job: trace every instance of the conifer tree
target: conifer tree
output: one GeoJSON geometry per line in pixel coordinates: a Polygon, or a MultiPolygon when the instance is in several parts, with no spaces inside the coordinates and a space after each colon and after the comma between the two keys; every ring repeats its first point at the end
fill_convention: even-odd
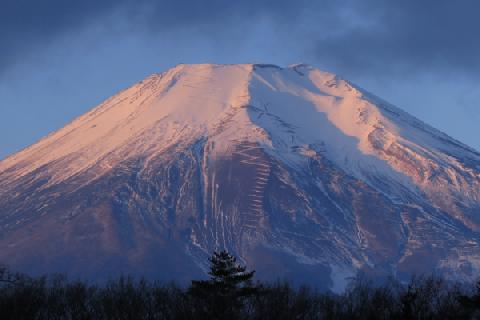
{"type": "Polygon", "coordinates": [[[245,299],[258,293],[260,288],[252,284],[252,279],[254,275],[255,271],[247,271],[247,267],[237,264],[236,258],[225,251],[216,252],[209,258],[210,266],[210,280],[193,280],[189,292],[199,303],[197,305],[205,318],[216,319],[236,319],[241,318],[242,309],[245,299]]]}

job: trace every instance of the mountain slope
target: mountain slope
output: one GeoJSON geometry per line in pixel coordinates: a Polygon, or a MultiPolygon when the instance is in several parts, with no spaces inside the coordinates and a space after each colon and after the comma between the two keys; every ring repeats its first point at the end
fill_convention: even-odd
{"type": "Polygon", "coordinates": [[[121,271],[168,279],[184,280],[203,273],[207,256],[215,249],[226,248],[238,255],[264,278],[285,277],[338,289],[345,283],[345,278],[360,270],[380,276],[393,274],[403,278],[413,273],[434,271],[465,279],[475,277],[479,270],[480,154],[338,76],[304,65],[281,68],[271,65],[180,65],[163,73],[153,75],[112,97],[96,108],[26,149],[0,162],[0,261],[30,272],[63,271],[100,280],[121,271]]]}

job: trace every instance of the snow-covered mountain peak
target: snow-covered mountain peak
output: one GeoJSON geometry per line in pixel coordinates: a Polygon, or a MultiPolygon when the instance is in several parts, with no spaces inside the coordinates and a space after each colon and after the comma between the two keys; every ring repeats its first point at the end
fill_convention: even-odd
{"type": "MultiPolygon", "coordinates": [[[[50,179],[53,184],[100,164],[104,167],[98,173],[105,172],[114,166],[119,160],[144,154],[157,154],[173,145],[188,144],[199,139],[209,139],[216,144],[216,154],[225,154],[236,141],[259,142],[292,161],[292,150],[298,147],[310,149],[314,146],[323,146],[318,150],[309,152],[327,152],[329,159],[357,178],[372,174],[372,167],[378,176],[388,176],[403,184],[418,185],[425,183],[424,178],[388,152],[394,148],[405,148],[404,152],[427,166],[430,161],[441,161],[453,166],[455,161],[447,152],[457,152],[458,144],[411,117],[335,75],[303,64],[292,65],[286,68],[265,64],[220,65],[216,64],[180,64],[169,70],[149,77],[114,96],[84,115],[30,147],[0,162],[0,172],[15,168],[13,178],[25,175],[50,163],[58,163],[57,169],[50,179]]],[[[478,159],[478,154],[462,149],[466,156],[478,159]]]]}
{"type": "Polygon", "coordinates": [[[355,270],[400,275],[438,270],[454,277],[468,278],[480,272],[480,154],[339,76],[302,64],[281,67],[269,64],[181,64],[164,72],[152,75],[106,100],[102,104],[31,146],[0,162],[0,261],[13,260],[18,266],[36,266],[43,271],[105,272],[116,270],[172,274],[185,274],[190,280],[193,270],[202,270],[202,263],[213,249],[227,248],[255,267],[263,276],[301,275],[338,288],[355,270]],[[274,266],[283,266],[276,271],[287,274],[273,274],[274,266]],[[98,246],[86,246],[85,241],[94,242],[98,246]]]}

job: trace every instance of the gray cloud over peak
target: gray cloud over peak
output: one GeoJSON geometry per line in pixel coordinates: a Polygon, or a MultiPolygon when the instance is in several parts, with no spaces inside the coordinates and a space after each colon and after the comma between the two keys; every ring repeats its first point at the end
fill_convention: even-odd
{"type": "Polygon", "coordinates": [[[349,0],[291,1],[283,0],[271,1],[179,0],[175,1],[135,0],[72,1],[58,0],[4,0],[0,14],[0,39],[3,47],[0,53],[0,70],[7,68],[31,53],[61,36],[70,33],[74,36],[78,29],[91,23],[105,20],[115,12],[122,12],[117,16],[141,32],[173,31],[178,29],[203,31],[207,36],[228,39],[228,32],[248,28],[262,20],[267,20],[277,32],[280,42],[294,43],[300,52],[307,53],[312,62],[321,61],[343,72],[363,72],[367,70],[384,73],[415,70],[425,72],[444,71],[476,76],[479,68],[480,42],[477,35],[480,30],[480,20],[476,17],[480,9],[480,2],[471,0],[458,1],[432,0],[405,0],[399,1],[369,0],[359,1],[349,0]]]}

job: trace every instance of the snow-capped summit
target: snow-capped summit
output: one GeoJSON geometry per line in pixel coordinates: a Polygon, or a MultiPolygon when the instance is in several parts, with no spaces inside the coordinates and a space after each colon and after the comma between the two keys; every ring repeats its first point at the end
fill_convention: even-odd
{"type": "Polygon", "coordinates": [[[215,249],[227,248],[256,269],[261,277],[285,277],[300,281],[315,281],[329,287],[341,288],[346,277],[360,270],[381,275],[407,276],[412,273],[441,272],[451,277],[474,278],[480,267],[479,233],[480,224],[480,154],[466,146],[336,75],[302,64],[282,68],[267,64],[220,65],[211,64],[183,65],[153,75],[114,96],[66,126],[0,163],[0,262],[28,271],[65,271],[90,277],[105,277],[114,272],[130,272],[155,277],[186,279],[202,272],[207,256],[215,249]]]}

